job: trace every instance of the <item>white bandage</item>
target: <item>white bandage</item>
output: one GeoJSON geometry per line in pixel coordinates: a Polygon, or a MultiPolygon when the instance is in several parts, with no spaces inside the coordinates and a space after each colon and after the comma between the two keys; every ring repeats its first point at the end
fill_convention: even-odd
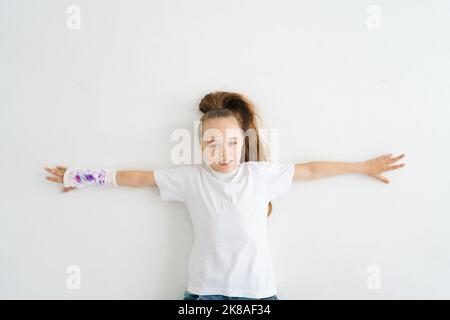
{"type": "Polygon", "coordinates": [[[116,174],[116,170],[106,169],[99,168],[99,169],[70,168],[69,168],[65,172],[63,178],[63,183],[65,187],[75,187],[80,188],[89,185],[107,186],[112,187],[112,186],[116,187],[117,185],[115,177],[116,174]]]}

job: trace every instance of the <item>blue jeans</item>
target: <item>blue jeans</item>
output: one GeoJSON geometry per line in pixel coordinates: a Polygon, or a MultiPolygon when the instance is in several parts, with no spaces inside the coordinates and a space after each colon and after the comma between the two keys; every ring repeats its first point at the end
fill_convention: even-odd
{"type": "Polygon", "coordinates": [[[188,291],[184,291],[184,299],[182,300],[279,300],[277,296],[278,295],[269,296],[271,297],[259,298],[237,297],[233,297],[221,295],[200,295],[194,294],[188,291]]]}

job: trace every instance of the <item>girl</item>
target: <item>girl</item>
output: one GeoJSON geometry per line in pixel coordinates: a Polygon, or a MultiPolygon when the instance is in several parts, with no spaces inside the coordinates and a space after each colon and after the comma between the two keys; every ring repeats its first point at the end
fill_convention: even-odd
{"type": "Polygon", "coordinates": [[[253,104],[242,94],[218,91],[208,94],[200,101],[199,108],[203,115],[200,120],[199,135],[202,154],[202,164],[185,164],[174,167],[149,171],[117,171],[109,169],[90,169],[58,167],[44,169],[57,177],[47,177],[47,180],[64,184],[63,193],[87,185],[140,187],[158,187],[161,199],[165,201],[178,201],[185,204],[192,220],[195,239],[189,260],[189,279],[187,289],[184,293],[184,299],[278,299],[274,272],[269,251],[266,229],[267,218],[273,210],[271,201],[287,195],[293,181],[318,179],[348,173],[359,173],[368,175],[385,183],[390,183],[381,173],[403,167],[405,164],[392,165],[405,155],[394,157],[390,153],[362,162],[331,162],[317,161],[293,164],[272,162],[267,161],[266,149],[260,137],[253,104]]]}

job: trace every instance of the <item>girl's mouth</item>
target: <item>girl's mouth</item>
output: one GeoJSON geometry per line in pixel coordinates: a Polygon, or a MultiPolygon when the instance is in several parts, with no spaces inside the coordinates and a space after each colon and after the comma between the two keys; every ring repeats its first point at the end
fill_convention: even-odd
{"type": "Polygon", "coordinates": [[[220,167],[225,168],[231,165],[232,164],[232,160],[231,160],[227,162],[223,162],[219,163],[220,167]]]}

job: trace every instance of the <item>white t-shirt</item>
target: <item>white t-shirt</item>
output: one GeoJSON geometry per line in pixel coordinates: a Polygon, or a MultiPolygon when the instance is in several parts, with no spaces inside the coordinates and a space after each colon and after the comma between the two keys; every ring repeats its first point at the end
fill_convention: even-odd
{"type": "Polygon", "coordinates": [[[268,202],[288,194],[290,189],[295,167],[294,164],[289,164],[261,161],[241,162],[234,171],[229,173],[217,172],[206,164],[190,164],[154,170],[155,181],[159,189],[162,200],[183,202],[187,207],[193,224],[194,242],[189,260],[188,285],[187,290],[197,295],[212,294],[258,298],[263,298],[277,294],[276,281],[269,250],[266,227],[267,219],[268,202]]]}

